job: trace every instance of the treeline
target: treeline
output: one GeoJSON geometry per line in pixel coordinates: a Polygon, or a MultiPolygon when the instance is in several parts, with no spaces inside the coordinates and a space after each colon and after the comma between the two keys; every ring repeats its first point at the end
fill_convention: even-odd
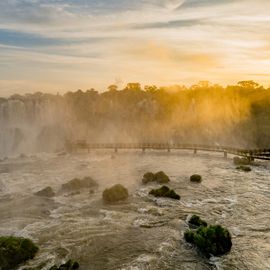
{"type": "MultiPolygon", "coordinates": [[[[110,85],[107,91],[100,93],[94,89],[83,91],[69,92],[63,95],[54,95],[39,93],[22,95],[13,95],[8,100],[14,100],[26,103],[30,102],[44,106],[51,106],[50,104],[57,108],[55,116],[49,129],[48,123],[44,123],[43,131],[38,136],[53,136],[49,133],[61,134],[63,140],[85,139],[95,142],[172,142],[218,144],[222,145],[242,147],[270,147],[270,89],[266,89],[254,81],[242,81],[237,84],[224,87],[204,81],[190,87],[182,86],[163,87],[151,86],[141,87],[140,83],[130,83],[123,89],[118,89],[116,85],[110,85]]],[[[7,99],[1,99],[0,104],[6,103],[7,99]]]]}

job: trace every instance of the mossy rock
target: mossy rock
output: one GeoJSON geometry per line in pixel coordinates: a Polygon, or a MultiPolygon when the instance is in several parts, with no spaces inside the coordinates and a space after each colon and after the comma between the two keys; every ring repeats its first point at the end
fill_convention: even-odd
{"type": "Polygon", "coordinates": [[[37,195],[35,196],[47,197],[51,197],[55,196],[55,194],[53,190],[50,186],[49,186],[33,194],[37,195]]]}
{"type": "Polygon", "coordinates": [[[88,188],[88,189],[97,187],[99,185],[90,177],[86,177],[82,179],[75,178],[71,180],[67,183],[62,185],[62,190],[67,191],[72,191],[84,188],[88,188]]]}
{"type": "Polygon", "coordinates": [[[179,200],[180,200],[180,196],[177,194],[176,194],[174,190],[169,188],[170,187],[164,186],[160,187],[162,188],[157,189],[153,189],[148,193],[151,195],[152,195],[156,197],[165,197],[174,199],[179,200]]]}
{"type": "Polygon", "coordinates": [[[75,261],[75,262],[71,260],[68,261],[64,264],[63,264],[58,267],[56,265],[50,268],[49,270],[74,270],[79,269],[79,263],[75,261]]]}
{"type": "Polygon", "coordinates": [[[155,174],[151,172],[148,172],[144,174],[142,179],[142,183],[144,184],[148,184],[147,183],[155,181],[155,174]]]}
{"type": "Polygon", "coordinates": [[[38,251],[38,247],[29,239],[18,237],[8,236],[10,237],[0,237],[0,269],[3,270],[9,270],[13,269],[19,265],[20,264],[25,262],[30,259],[33,259],[35,255],[38,251]]]}
{"type": "Polygon", "coordinates": [[[249,172],[253,170],[248,166],[244,166],[242,165],[235,168],[238,170],[242,170],[240,171],[249,172]]]}
{"type": "Polygon", "coordinates": [[[194,215],[189,219],[188,224],[192,226],[190,227],[198,227],[202,226],[206,227],[207,226],[207,222],[203,220],[198,216],[196,215],[194,215]]]}
{"type": "Polygon", "coordinates": [[[160,184],[164,184],[170,182],[170,180],[168,176],[162,171],[160,171],[156,173],[155,176],[155,181],[160,184]]]}
{"type": "Polygon", "coordinates": [[[151,172],[149,172],[145,173],[142,179],[142,183],[145,184],[149,183],[150,182],[156,182],[160,184],[164,184],[169,182],[170,180],[168,176],[162,171],[160,171],[156,173],[155,174],[151,172]]]}
{"type": "Polygon", "coordinates": [[[186,241],[196,246],[203,254],[209,258],[211,255],[218,256],[224,255],[230,251],[232,246],[231,236],[228,230],[219,225],[212,225],[207,227],[201,226],[195,231],[189,230],[185,232],[184,237],[186,241]]]}
{"type": "Polygon", "coordinates": [[[247,158],[234,157],[233,160],[234,164],[237,165],[250,165],[251,163],[251,161],[247,158]]]}
{"type": "Polygon", "coordinates": [[[202,179],[202,176],[198,174],[193,174],[195,175],[190,176],[190,181],[192,182],[201,183],[202,179]]]}
{"type": "Polygon", "coordinates": [[[128,197],[129,196],[128,191],[125,187],[120,184],[116,184],[118,185],[115,185],[110,188],[104,190],[103,193],[103,199],[104,201],[109,203],[116,202],[124,200],[126,200],[128,197]]]}

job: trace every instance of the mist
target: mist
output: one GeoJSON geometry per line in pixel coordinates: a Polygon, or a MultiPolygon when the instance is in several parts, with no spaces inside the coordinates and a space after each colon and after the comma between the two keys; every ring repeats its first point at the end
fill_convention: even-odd
{"type": "Polygon", "coordinates": [[[218,85],[213,85],[208,82],[201,82],[190,87],[182,86],[163,87],[149,86],[142,88],[139,83],[129,83],[124,89],[118,90],[116,85],[109,86],[107,91],[100,93],[93,89],[84,91],[69,92],[63,95],[55,95],[38,92],[34,94],[14,95],[8,98],[0,98],[0,156],[39,152],[53,152],[63,150],[67,141],[85,140],[91,143],[127,143],[131,142],[182,143],[216,145],[250,148],[263,148],[270,144],[270,90],[263,87],[252,81],[244,81],[232,86],[223,87],[218,85]]]}

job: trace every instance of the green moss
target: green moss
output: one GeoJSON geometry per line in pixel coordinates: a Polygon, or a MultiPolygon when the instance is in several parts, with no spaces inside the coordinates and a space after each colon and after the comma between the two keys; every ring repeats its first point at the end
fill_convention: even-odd
{"type": "Polygon", "coordinates": [[[115,202],[123,200],[125,200],[128,198],[129,194],[128,195],[128,190],[120,184],[117,184],[108,189],[105,189],[103,192],[103,200],[106,202],[115,202]]]}
{"type": "Polygon", "coordinates": [[[250,168],[251,167],[241,165],[241,166],[236,167],[237,170],[242,170],[240,171],[249,172],[253,170],[250,168]]]}
{"type": "Polygon", "coordinates": [[[155,181],[155,174],[151,172],[148,172],[144,174],[142,179],[142,183],[144,184],[148,184],[147,183],[155,181]]]}
{"type": "Polygon", "coordinates": [[[230,251],[232,246],[231,236],[228,230],[219,225],[213,225],[206,227],[202,226],[200,227],[195,231],[188,230],[190,231],[185,232],[184,237],[186,241],[194,245],[204,254],[208,257],[212,256],[210,255],[218,256],[222,255],[230,251]]]}
{"type": "Polygon", "coordinates": [[[160,171],[156,173],[155,174],[151,172],[149,172],[145,173],[142,179],[142,183],[145,184],[149,183],[150,182],[156,182],[160,184],[164,184],[169,182],[170,180],[168,176],[162,171],[160,171]]]}
{"type": "Polygon", "coordinates": [[[195,175],[190,176],[190,181],[193,182],[200,183],[202,180],[202,176],[197,174],[193,174],[195,175]]]}
{"type": "Polygon", "coordinates": [[[189,220],[188,223],[191,225],[193,225],[197,227],[203,226],[207,226],[207,222],[203,220],[198,216],[197,215],[193,215],[189,220]]]}
{"type": "Polygon", "coordinates": [[[170,189],[170,188],[166,186],[162,186],[161,188],[157,189],[152,189],[149,193],[149,194],[154,196],[157,197],[166,197],[178,200],[180,200],[180,196],[179,195],[175,193],[175,191],[170,189]]]}
{"type": "Polygon", "coordinates": [[[170,180],[168,176],[162,171],[160,171],[156,173],[155,176],[155,181],[158,183],[162,184],[170,182],[170,180]]]}
{"type": "Polygon", "coordinates": [[[9,236],[11,237],[0,237],[0,269],[3,270],[9,270],[30,259],[33,259],[38,250],[38,247],[30,240],[25,238],[17,237],[9,236]]]}

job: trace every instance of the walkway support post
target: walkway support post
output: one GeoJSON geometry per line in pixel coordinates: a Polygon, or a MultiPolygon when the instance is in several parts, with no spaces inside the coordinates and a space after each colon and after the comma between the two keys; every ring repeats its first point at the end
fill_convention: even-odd
{"type": "Polygon", "coordinates": [[[227,151],[224,151],[224,158],[227,159],[227,151]]]}

